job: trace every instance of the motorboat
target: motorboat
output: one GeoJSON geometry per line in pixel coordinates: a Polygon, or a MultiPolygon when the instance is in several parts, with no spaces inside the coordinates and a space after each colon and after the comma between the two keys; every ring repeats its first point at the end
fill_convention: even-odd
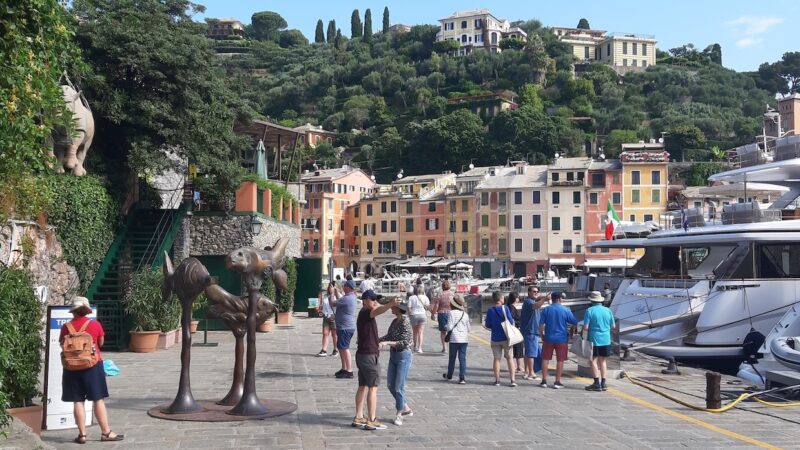
{"type": "Polygon", "coordinates": [[[792,371],[800,379],[800,305],[796,304],[789,309],[774,326],[766,338],[753,359],[748,359],[740,365],[737,376],[752,383],[764,385],[771,372],[792,371]]]}
{"type": "Polygon", "coordinates": [[[641,238],[625,238],[599,241],[586,246],[592,248],[644,249],[644,253],[634,266],[626,270],[613,298],[611,308],[618,320],[621,344],[658,357],[707,361],[711,359],[744,360],[743,342],[752,329],[766,336],[786,312],[797,304],[800,297],[800,219],[800,202],[800,135],[776,140],[773,162],[749,165],[712,175],[710,181],[732,184],[756,183],[788,188],[773,202],[745,202],[724,206],[722,213],[711,217],[685,209],[670,217],[663,229],[641,238]]]}

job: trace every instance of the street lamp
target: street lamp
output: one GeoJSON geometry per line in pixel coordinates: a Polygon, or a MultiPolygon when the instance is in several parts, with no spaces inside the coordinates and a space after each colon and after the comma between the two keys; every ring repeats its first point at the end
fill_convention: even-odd
{"type": "Polygon", "coordinates": [[[469,169],[471,170],[475,168],[474,161],[475,158],[471,158],[470,160],[469,169]]]}
{"type": "Polygon", "coordinates": [[[261,229],[263,225],[263,222],[262,222],[258,219],[256,215],[252,215],[250,220],[249,223],[252,234],[256,235],[260,234],[261,229]]]}
{"type": "Polygon", "coordinates": [[[404,169],[403,171],[402,167],[396,176],[398,180],[403,178],[404,176],[404,169]]]}

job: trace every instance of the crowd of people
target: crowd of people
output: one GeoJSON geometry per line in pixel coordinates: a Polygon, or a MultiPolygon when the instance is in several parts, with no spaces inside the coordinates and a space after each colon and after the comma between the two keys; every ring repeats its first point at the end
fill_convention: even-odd
{"type": "MultiPolygon", "coordinates": [[[[387,427],[377,417],[377,394],[381,371],[379,357],[382,349],[389,349],[389,358],[386,374],[388,388],[395,401],[396,414],[393,423],[399,426],[413,413],[406,396],[406,383],[413,360],[413,353],[423,353],[424,327],[429,313],[440,333],[441,352],[449,354],[447,369],[442,375],[445,380],[452,381],[457,357],[459,365],[458,384],[466,384],[468,343],[471,327],[465,298],[452,291],[449,280],[444,280],[440,292],[430,299],[420,281],[408,291],[401,285],[398,295],[381,304],[382,296],[376,293],[374,285],[366,280],[361,283],[361,309],[357,312],[356,283],[349,277],[341,283],[341,290],[333,281],[319,296],[318,311],[322,316],[322,350],[316,355],[327,356],[328,336],[333,336],[334,352],[341,356],[341,369],[333,375],[337,378],[353,378],[349,341],[357,334],[355,361],[358,369],[358,388],[356,394],[356,412],[351,426],[367,430],[381,430],[387,427]],[[390,310],[396,316],[383,337],[378,331],[376,317],[390,310]]],[[[520,296],[513,292],[504,297],[498,290],[492,293],[492,305],[486,312],[483,326],[490,331],[493,362],[494,385],[500,386],[501,359],[505,359],[509,377],[509,386],[516,387],[518,373],[525,380],[537,380],[536,371],[541,373],[540,387],[547,388],[549,363],[555,353],[556,361],[555,379],[551,388],[561,389],[564,364],[568,356],[568,342],[573,328],[578,322],[571,310],[561,304],[563,294],[555,291],[548,296],[540,294],[538,286],[530,286],[520,308],[516,306],[520,296]],[[512,340],[508,327],[517,327],[522,338],[512,340]]],[[[611,331],[615,326],[611,310],[603,305],[605,297],[595,290],[588,298],[592,304],[584,316],[584,329],[592,346],[592,369],[594,381],[586,390],[605,391],[606,359],[611,353],[611,331]]]]}

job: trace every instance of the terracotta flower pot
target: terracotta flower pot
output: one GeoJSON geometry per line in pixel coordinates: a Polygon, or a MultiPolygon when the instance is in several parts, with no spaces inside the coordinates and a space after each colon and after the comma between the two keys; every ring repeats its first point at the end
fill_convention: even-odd
{"type": "Polygon", "coordinates": [[[43,405],[33,405],[28,407],[12,408],[8,409],[9,414],[16,419],[21,421],[30,427],[33,432],[37,435],[41,434],[43,418],[43,405]]]}
{"type": "Polygon", "coordinates": [[[160,331],[130,331],[131,339],[129,346],[129,350],[133,352],[144,353],[152,352],[156,350],[156,346],[158,342],[160,331]]]}
{"type": "Polygon", "coordinates": [[[170,330],[172,331],[161,332],[158,337],[157,346],[158,349],[167,349],[175,345],[176,341],[176,337],[175,336],[176,330],[170,330]]]}
{"type": "Polygon", "coordinates": [[[292,312],[278,312],[276,318],[276,323],[279,324],[290,324],[291,322],[292,312]]]}
{"type": "Polygon", "coordinates": [[[192,322],[191,320],[190,332],[192,333],[196,333],[198,328],[199,321],[195,320],[193,320],[192,322]]]}
{"type": "Polygon", "coordinates": [[[257,327],[257,331],[262,333],[266,333],[272,331],[274,327],[274,319],[270,319],[265,322],[261,324],[257,327]]]}

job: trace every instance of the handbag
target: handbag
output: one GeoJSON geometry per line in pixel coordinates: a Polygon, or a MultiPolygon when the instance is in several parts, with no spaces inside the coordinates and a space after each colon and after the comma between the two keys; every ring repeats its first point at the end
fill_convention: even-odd
{"type": "Polygon", "coordinates": [[[509,346],[513,346],[524,341],[521,331],[508,321],[508,319],[505,313],[504,307],[500,306],[500,311],[502,311],[503,319],[504,319],[501,325],[506,336],[507,337],[509,346]]]}
{"type": "Polygon", "coordinates": [[[458,325],[461,321],[466,313],[462,312],[462,314],[458,321],[456,323],[451,330],[447,331],[444,338],[445,342],[449,343],[451,338],[452,332],[458,325]]]}

